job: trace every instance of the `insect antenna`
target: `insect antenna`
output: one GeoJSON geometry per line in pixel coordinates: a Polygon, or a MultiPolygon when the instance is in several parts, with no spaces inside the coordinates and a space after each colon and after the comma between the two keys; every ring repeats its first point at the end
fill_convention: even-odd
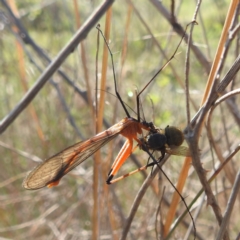
{"type": "MultiPolygon", "coordinates": [[[[143,118],[144,122],[146,122],[146,119],[144,114],[143,105],[141,99],[142,98],[139,98],[140,110],[142,114],[142,118],[143,118]]],[[[135,91],[136,96],[137,98],[138,93],[137,88],[135,91]]],[[[137,111],[137,117],[139,115],[140,117],[140,112],[138,113],[137,111]]],[[[141,118],[141,117],[139,118],[140,120],[141,118]]]]}
{"type": "MultiPolygon", "coordinates": [[[[118,100],[118,98],[114,93],[110,92],[107,90],[102,89],[98,88],[100,89],[96,89],[96,91],[101,91],[105,92],[113,97],[117,98],[118,100]]],[[[124,105],[128,107],[128,109],[129,109],[135,114],[137,114],[135,110],[129,105],[124,101],[123,100],[124,105]]]]}
{"type": "Polygon", "coordinates": [[[140,96],[144,91],[150,84],[158,75],[170,62],[175,56],[185,36],[185,34],[189,25],[192,24],[197,24],[195,23],[197,22],[193,21],[188,24],[187,25],[185,29],[184,33],[179,42],[177,46],[177,47],[172,55],[167,61],[155,74],[144,87],[138,94],[136,98],[137,105],[138,121],[140,121],[140,114],[139,116],[140,110],[139,102],[140,100],[140,96]]]}
{"type": "Polygon", "coordinates": [[[152,121],[153,123],[155,119],[154,108],[154,104],[152,98],[150,98],[151,103],[152,115],[152,121]]]}
{"type": "Polygon", "coordinates": [[[113,59],[113,55],[108,43],[101,29],[100,28],[100,24],[98,24],[96,28],[97,28],[97,29],[101,34],[108,49],[111,59],[113,73],[114,83],[115,91],[116,95],[122,106],[128,118],[130,118],[131,117],[121,97],[118,91],[117,84],[116,76],[115,71],[114,63],[113,59]]]}

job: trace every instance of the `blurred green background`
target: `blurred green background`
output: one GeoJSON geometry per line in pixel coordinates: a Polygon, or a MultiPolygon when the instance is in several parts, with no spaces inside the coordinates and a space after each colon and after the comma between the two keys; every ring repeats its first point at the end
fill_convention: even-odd
{"type": "MultiPolygon", "coordinates": [[[[91,219],[93,202],[92,191],[93,157],[62,179],[58,187],[50,189],[46,188],[36,191],[28,191],[22,188],[22,182],[27,172],[37,165],[35,158],[44,159],[77,142],[95,135],[95,127],[90,108],[78,93],[55,72],[51,82],[46,84],[32,102],[7,129],[0,137],[0,235],[1,239],[91,239],[92,229],[91,219]],[[79,132],[70,124],[70,118],[74,120],[79,132]],[[23,155],[17,151],[22,151],[30,156],[23,155]]],[[[140,91],[148,82],[154,74],[166,61],[149,32],[138,16],[142,18],[167,56],[171,57],[181,37],[173,31],[172,27],[150,1],[137,1],[132,9],[128,1],[117,1],[113,4],[111,21],[110,46],[113,54],[119,89],[123,100],[136,111],[135,90],[140,91]],[[127,52],[122,65],[122,49],[127,46],[127,52]],[[130,15],[129,29],[126,28],[126,22],[130,15]],[[127,44],[124,46],[124,37],[127,33],[127,44]]],[[[30,45],[22,42],[17,46],[17,38],[5,8],[1,4],[0,43],[0,114],[2,119],[12,110],[46,67],[46,63],[37,55],[30,45]],[[21,46],[24,53],[21,57],[21,46]]],[[[77,31],[77,20],[74,1],[15,1],[20,20],[34,41],[52,60],[77,31]]],[[[180,86],[179,81],[184,82],[186,43],[183,41],[176,56],[167,68],[163,70],[142,95],[141,100],[144,115],[147,121],[153,121],[155,125],[164,128],[168,125],[173,125],[183,129],[187,126],[185,90],[180,86]]],[[[228,7],[228,1],[220,1],[203,1],[193,34],[194,45],[196,45],[210,65],[204,66],[191,51],[190,66],[190,95],[197,108],[190,105],[192,118],[200,105],[208,76],[206,68],[211,66],[221,33],[228,7]]],[[[99,192],[99,239],[118,239],[134,199],[145,178],[139,173],[110,186],[105,185],[106,175],[100,175],[99,192]]],[[[156,211],[160,200],[150,188],[143,199],[131,227],[128,239],[155,239],[155,223],[156,211]]],[[[104,117],[111,126],[126,116],[116,98],[113,83],[112,66],[109,59],[104,117]]],[[[84,42],[87,69],[92,98],[103,90],[95,86],[96,76],[97,29],[92,29],[84,42]]],[[[77,86],[86,95],[86,85],[80,48],[74,51],[62,64],[61,69],[77,86]]],[[[218,226],[212,213],[203,205],[203,209],[197,221],[197,229],[203,239],[213,239],[218,226]]],[[[192,20],[196,5],[195,1],[176,1],[175,11],[178,21],[184,28],[192,20]]],[[[202,187],[192,167],[183,195],[189,203],[202,187]]],[[[163,168],[174,184],[177,180],[184,158],[172,157],[163,168]]],[[[212,169],[213,165],[209,142],[205,130],[199,142],[205,169],[212,169]]],[[[77,1],[81,24],[85,21],[101,2],[99,1],[77,1]]],[[[217,108],[214,121],[214,131],[223,151],[229,149],[223,138],[224,134],[219,110],[217,108]]],[[[225,207],[227,197],[223,197],[231,190],[224,174],[215,184],[215,190],[219,192],[219,199],[225,207]],[[225,189],[226,193],[221,192],[225,189]]],[[[224,115],[228,117],[226,127],[230,134],[230,146],[239,138],[239,128],[235,126],[227,109],[223,107],[224,115]]],[[[102,162],[100,172],[108,158],[109,151],[113,150],[112,163],[120,148],[118,144],[120,137],[112,145],[102,148],[102,162]]],[[[222,75],[228,70],[235,58],[236,48],[232,47],[229,51],[222,75]]],[[[164,178],[160,176],[162,186],[167,186],[163,197],[170,201],[174,190],[164,178]]],[[[120,171],[119,176],[137,168],[129,158],[120,171]]],[[[183,225],[178,227],[171,239],[181,239],[187,230],[183,225]]],[[[146,164],[148,155],[138,150],[136,156],[141,165],[146,164]]],[[[236,221],[230,228],[234,237],[239,230],[239,216],[235,215],[236,221]]],[[[100,37],[99,70],[98,75],[101,76],[103,40],[100,37]]],[[[170,12],[170,1],[162,1],[163,6],[170,12]]],[[[179,202],[179,213],[185,210],[184,204],[179,202]]],[[[101,18],[100,24],[103,31],[105,18],[101,18]]],[[[162,207],[163,217],[167,207],[165,202],[162,207]]],[[[188,215],[185,220],[187,224],[192,223],[188,215]]],[[[130,114],[136,118],[135,113],[130,110],[130,114]]]]}

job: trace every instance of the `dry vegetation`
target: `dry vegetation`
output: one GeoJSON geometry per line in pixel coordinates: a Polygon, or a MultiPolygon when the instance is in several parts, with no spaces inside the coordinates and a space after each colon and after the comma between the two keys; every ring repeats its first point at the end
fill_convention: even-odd
{"type": "MultiPolygon", "coordinates": [[[[126,116],[115,95],[111,63],[103,53],[103,40],[100,36],[99,58],[96,65],[97,39],[97,30],[92,26],[86,38],[69,56],[62,59],[61,72],[56,72],[44,86],[40,87],[34,98],[25,109],[21,108],[13,122],[3,121],[46,69],[48,64],[47,58],[53,60],[74,35],[80,25],[84,23],[101,3],[100,1],[48,1],[44,0],[12,1],[1,1],[1,11],[0,38],[1,50],[0,66],[1,78],[0,85],[1,113],[0,138],[0,239],[185,239],[195,239],[191,219],[188,213],[178,221],[174,221],[185,214],[186,208],[164,176],[156,169],[151,173],[151,169],[134,175],[109,186],[105,184],[107,173],[124,140],[120,136],[100,150],[101,154],[93,162],[93,157],[63,178],[58,187],[27,191],[22,186],[22,182],[27,172],[37,165],[37,161],[44,159],[81,140],[88,138],[96,134],[95,93],[98,97],[98,104],[102,101],[104,108],[98,111],[98,121],[103,113],[103,130],[126,116]],[[104,65],[108,60],[105,86],[100,85],[104,80],[104,65]],[[96,69],[98,65],[98,86],[96,86],[96,69]],[[100,95],[105,93],[105,99],[100,100],[100,95]],[[11,10],[18,18],[11,17],[11,10]]],[[[119,90],[124,101],[136,111],[135,91],[141,90],[174,52],[182,35],[182,29],[196,17],[197,25],[189,27],[187,34],[192,37],[193,43],[182,42],[177,54],[168,66],[163,70],[142,95],[141,102],[144,115],[147,121],[153,121],[155,125],[164,128],[168,125],[174,125],[184,130],[193,156],[192,165],[188,158],[171,156],[162,168],[174,184],[178,186],[191,210],[197,230],[196,239],[238,239],[240,230],[239,179],[240,109],[239,74],[236,74],[239,68],[239,9],[238,1],[205,1],[197,8],[196,1],[176,1],[174,9],[177,25],[171,12],[171,1],[115,1],[110,11],[98,21],[106,35],[110,35],[110,46],[113,52],[119,90]],[[238,56],[238,60],[232,75],[225,77],[238,56]],[[228,201],[232,207],[225,213],[228,201]],[[212,65],[216,66],[210,75],[212,65]],[[190,95],[186,94],[186,85],[190,95]],[[232,9],[227,16],[228,8],[232,9]]],[[[121,168],[119,176],[146,164],[149,155],[139,149],[121,168]]],[[[136,113],[130,110],[132,116],[136,118],[136,113]]]]}

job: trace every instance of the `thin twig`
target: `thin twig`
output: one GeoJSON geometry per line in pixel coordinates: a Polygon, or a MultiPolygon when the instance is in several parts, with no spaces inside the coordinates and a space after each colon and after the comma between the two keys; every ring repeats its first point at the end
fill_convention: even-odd
{"type": "MultiPolygon", "coordinates": [[[[102,16],[106,11],[112,4],[114,0],[110,0],[102,3],[90,17],[86,21],[71,40],[66,45],[40,76],[35,83],[28,91],[25,95],[15,107],[0,123],[0,133],[3,133],[7,128],[17,117],[28,105],[34,98],[53,74],[61,65],[65,60],[74,50],[81,41],[86,38],[88,33],[97,23],[102,16]]],[[[1,0],[2,4],[7,8],[9,7],[5,0],[1,0]]]]}
{"type": "Polygon", "coordinates": [[[225,212],[223,218],[218,234],[216,238],[216,240],[221,240],[223,237],[225,233],[227,226],[228,226],[230,217],[233,210],[233,207],[240,189],[240,171],[238,171],[238,175],[237,173],[236,177],[229,200],[227,204],[227,207],[225,212]]]}

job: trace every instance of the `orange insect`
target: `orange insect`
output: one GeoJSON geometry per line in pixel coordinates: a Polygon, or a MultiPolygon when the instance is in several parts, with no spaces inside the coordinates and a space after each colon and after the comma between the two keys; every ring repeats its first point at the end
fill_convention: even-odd
{"type": "MultiPolygon", "coordinates": [[[[175,55],[182,41],[183,37],[179,43],[173,55],[157,72],[142,90],[137,94],[137,119],[132,118],[128,112],[125,105],[120,96],[117,90],[116,80],[112,53],[101,30],[97,27],[102,35],[110,53],[112,62],[115,88],[115,93],[126,113],[127,117],[122,120],[108,129],[85,141],[79,142],[74,145],[67,148],[44,161],[30,172],[25,179],[22,186],[27,189],[38,189],[46,186],[50,187],[58,185],[59,182],[62,177],[81,163],[114,138],[120,134],[127,139],[115,160],[108,175],[107,182],[109,184],[113,183],[112,179],[116,174],[121,166],[136,148],[133,148],[133,140],[135,140],[140,148],[148,143],[137,137],[143,130],[147,130],[150,136],[158,131],[150,121],[150,123],[140,120],[140,113],[139,100],[141,94],[162,70],[171,60],[175,55]]],[[[157,160],[150,164],[152,165],[157,164],[157,160]]]]}
{"type": "Polygon", "coordinates": [[[76,143],[44,161],[30,172],[24,180],[23,185],[24,188],[32,190],[41,188],[46,186],[51,187],[58,185],[62,177],[80,164],[106,144],[120,134],[127,139],[117,156],[109,172],[107,180],[107,184],[113,183],[137,172],[146,169],[147,167],[157,165],[160,170],[162,171],[182,200],[191,218],[194,229],[194,240],[196,235],[196,229],[193,217],[183,197],[158,164],[164,157],[166,153],[184,156],[189,156],[189,151],[187,147],[181,146],[184,139],[182,132],[174,127],[166,127],[164,131],[155,127],[152,122],[141,121],[140,116],[140,95],[170,61],[175,55],[183,37],[180,42],[171,58],[157,72],[142,90],[137,94],[137,119],[132,118],[128,112],[117,90],[113,59],[111,51],[104,36],[99,28],[97,27],[104,39],[110,53],[112,62],[115,88],[116,95],[125,111],[127,117],[106,130],[87,140],[76,143]],[[112,180],[122,165],[130,155],[136,148],[137,147],[149,153],[149,160],[151,158],[153,162],[149,163],[145,166],[116,179],[112,180]],[[157,161],[150,152],[159,151],[161,152],[161,156],[157,161]],[[149,131],[147,135],[143,137],[143,130],[149,131]],[[133,140],[137,141],[137,146],[133,148],[133,140]],[[142,138],[138,138],[138,134],[142,134],[142,138]]]}
{"type": "MultiPolygon", "coordinates": [[[[58,185],[59,182],[62,177],[81,163],[110,141],[120,134],[127,139],[115,160],[108,175],[107,183],[110,184],[111,180],[118,171],[121,166],[133,151],[133,140],[137,141],[139,146],[142,144],[137,135],[142,133],[142,129],[149,131],[154,127],[152,123],[142,122],[140,121],[139,106],[139,99],[140,95],[145,88],[137,95],[138,113],[138,119],[131,118],[117,90],[114,66],[113,64],[113,71],[116,97],[117,96],[126,113],[127,117],[122,120],[108,129],[85,141],[78,142],[74,145],[67,148],[44,161],[30,172],[24,180],[23,187],[27,189],[38,189],[46,186],[50,187],[58,185]]],[[[113,63],[113,56],[105,38],[100,29],[97,27],[104,39],[111,55],[112,63],[113,63]]],[[[162,67],[154,77],[150,81],[154,79],[157,74],[161,71],[162,67]]]]}
{"type": "Polygon", "coordinates": [[[27,189],[38,189],[46,186],[50,187],[58,185],[59,182],[62,177],[77,166],[102,147],[110,141],[120,134],[127,139],[114,162],[108,175],[107,183],[109,183],[121,166],[130,155],[132,151],[133,145],[133,139],[137,141],[141,145],[141,141],[138,139],[137,134],[142,134],[142,129],[150,131],[150,125],[144,122],[140,122],[133,118],[129,118],[127,117],[122,120],[108,129],[85,141],[79,142],[74,145],[67,148],[46,160],[30,172],[27,176],[23,183],[23,187],[27,189]]]}

